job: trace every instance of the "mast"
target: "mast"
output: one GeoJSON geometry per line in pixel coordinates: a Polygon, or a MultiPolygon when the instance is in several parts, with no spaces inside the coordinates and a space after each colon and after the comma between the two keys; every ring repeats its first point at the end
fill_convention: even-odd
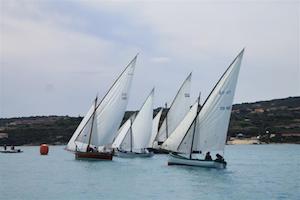
{"type": "MultiPolygon", "coordinates": [[[[166,123],[166,138],[168,138],[168,109],[167,111],[166,118],[165,117],[166,123]]],[[[167,102],[165,104],[165,108],[167,109],[167,102]]]]}
{"type": "Polygon", "coordinates": [[[132,152],[133,140],[132,126],[132,121],[130,118],[130,152],[132,152]]]}
{"type": "Polygon", "coordinates": [[[94,111],[92,117],[92,121],[91,128],[90,132],[89,137],[87,148],[86,152],[87,151],[88,152],[91,140],[92,137],[90,136],[92,136],[94,120],[96,112],[97,107],[96,109],[97,104],[98,94],[95,99],[94,111]]]}
{"type": "MultiPolygon", "coordinates": [[[[196,129],[196,122],[195,120],[194,126],[192,138],[192,142],[191,145],[189,158],[192,159],[193,148],[194,140],[195,133],[196,129]]],[[[200,99],[201,93],[200,91],[198,98],[197,113],[197,115],[200,109],[199,110],[200,103],[200,99]]]]}

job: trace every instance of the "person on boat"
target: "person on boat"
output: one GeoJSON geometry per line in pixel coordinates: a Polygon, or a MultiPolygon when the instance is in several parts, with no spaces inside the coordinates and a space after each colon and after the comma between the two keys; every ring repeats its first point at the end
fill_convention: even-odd
{"type": "Polygon", "coordinates": [[[212,158],[209,151],[208,153],[207,151],[205,158],[205,160],[210,161],[212,160],[212,158]]]}
{"type": "Polygon", "coordinates": [[[4,144],[4,145],[4,149],[6,152],[7,148],[6,144],[4,144]]]}
{"type": "Polygon", "coordinates": [[[89,145],[87,148],[87,152],[93,152],[93,147],[92,149],[89,145]]]}
{"type": "Polygon", "coordinates": [[[14,150],[15,148],[13,144],[11,147],[11,150],[14,150]]]}
{"type": "Polygon", "coordinates": [[[94,152],[98,152],[96,145],[93,150],[94,152]]]}
{"type": "Polygon", "coordinates": [[[220,162],[224,162],[224,158],[219,154],[217,152],[215,161],[220,162]]]}

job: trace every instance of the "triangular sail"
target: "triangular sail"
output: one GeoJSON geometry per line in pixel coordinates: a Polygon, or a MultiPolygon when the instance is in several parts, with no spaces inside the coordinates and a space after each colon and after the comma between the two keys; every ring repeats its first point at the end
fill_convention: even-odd
{"type": "MultiPolygon", "coordinates": [[[[134,72],[137,56],[127,65],[127,66],[115,82],[99,104],[97,105],[94,118],[93,130],[91,136],[91,144],[98,146],[105,146],[111,144],[117,133],[117,131],[120,125],[126,109],[129,95],[129,91],[131,84],[134,72]]],[[[80,134],[85,134],[84,130],[89,128],[84,128],[89,125],[93,114],[90,114],[90,109],[87,116],[84,118],[68,143],[73,143],[73,139],[80,138],[80,134]]],[[[67,149],[74,151],[74,145],[68,145],[67,149]]]]}
{"type": "Polygon", "coordinates": [[[217,84],[205,102],[200,112],[197,117],[197,125],[196,133],[200,136],[196,142],[199,149],[200,148],[202,152],[213,151],[224,151],[227,133],[231,114],[232,106],[240,68],[244,50],[240,53],[229,67],[217,84]]]}
{"type": "MultiPolygon", "coordinates": [[[[191,125],[185,136],[179,145],[177,149],[177,152],[188,154],[190,154],[192,149],[191,150],[191,146],[193,142],[193,136],[195,136],[194,132],[196,127],[195,126],[197,125],[195,120],[191,125]]],[[[193,146],[195,146],[194,144],[193,146]]]]}
{"type": "Polygon", "coordinates": [[[141,108],[134,121],[132,125],[133,146],[134,151],[139,151],[142,149],[147,148],[150,140],[152,129],[153,111],[153,107],[154,89],[153,89],[141,108]]]}
{"type": "Polygon", "coordinates": [[[160,110],[156,115],[153,120],[152,125],[152,133],[150,139],[150,141],[148,147],[153,147],[153,144],[156,136],[158,132],[158,129],[161,116],[163,109],[160,109],[160,110]]]}
{"type": "Polygon", "coordinates": [[[69,141],[66,148],[67,149],[71,151],[76,151],[76,145],[78,149],[80,147],[83,145],[77,145],[75,142],[75,140],[79,141],[79,142],[87,144],[88,140],[88,137],[90,133],[91,125],[91,121],[93,113],[95,108],[94,103],[93,104],[79,125],[75,131],[73,135],[69,141]],[[79,139],[78,137],[80,133],[81,137],[79,139]]]}
{"type": "Polygon", "coordinates": [[[156,140],[160,142],[164,142],[172,133],[182,120],[188,112],[190,110],[190,106],[191,104],[190,100],[191,80],[192,74],[191,72],[183,83],[174,99],[166,116],[159,130],[156,140]]]}
{"type": "Polygon", "coordinates": [[[120,145],[119,144],[119,149],[128,151],[132,151],[132,147],[134,143],[133,141],[132,134],[132,130],[130,127],[127,131],[127,132],[120,145]]]}
{"type": "Polygon", "coordinates": [[[182,147],[181,149],[178,149],[187,132],[191,130],[192,123],[193,123],[196,116],[197,115],[198,101],[192,106],[192,107],[178,126],[173,132],[169,138],[162,144],[161,148],[171,151],[176,152],[186,153],[189,152],[190,146],[186,145],[187,146],[186,148],[182,147]]]}
{"type": "Polygon", "coordinates": [[[120,128],[116,137],[112,145],[113,148],[119,148],[122,142],[126,136],[126,135],[128,132],[131,126],[131,118],[129,118],[120,128]]]}
{"type": "Polygon", "coordinates": [[[167,140],[163,143],[162,148],[172,151],[182,153],[189,154],[193,151],[200,151],[204,152],[211,151],[224,151],[225,144],[231,112],[234,95],[244,50],[239,54],[228,68],[216,85],[204,103],[199,113],[194,105],[184,119],[167,140]],[[191,147],[193,143],[193,149],[191,147]]]}

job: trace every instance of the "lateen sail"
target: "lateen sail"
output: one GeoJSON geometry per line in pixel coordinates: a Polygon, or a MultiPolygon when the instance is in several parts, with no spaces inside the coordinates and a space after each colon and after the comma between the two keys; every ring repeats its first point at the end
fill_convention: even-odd
{"type": "Polygon", "coordinates": [[[129,118],[121,127],[119,130],[117,135],[112,145],[113,148],[119,148],[126,135],[130,129],[131,124],[132,122],[131,123],[131,118],[129,118]]]}
{"type": "MultiPolygon", "coordinates": [[[[128,143],[128,145],[130,145],[130,139],[124,137],[130,137],[131,131],[131,126],[133,122],[134,121],[136,116],[136,112],[134,112],[120,128],[114,141],[112,145],[113,148],[118,148],[122,147],[126,149],[127,149],[126,143],[128,143]],[[123,146],[120,145],[123,144],[123,146]],[[128,142],[129,140],[129,143],[128,142]]],[[[127,147],[129,148],[130,148],[130,146],[127,147]]]]}
{"type": "Polygon", "coordinates": [[[190,106],[191,104],[190,100],[191,80],[192,74],[191,72],[182,85],[174,99],[166,116],[159,130],[156,140],[162,142],[166,140],[172,133],[182,120],[188,112],[190,110],[190,106]]]}
{"type": "Polygon", "coordinates": [[[147,148],[149,143],[152,131],[153,110],[154,89],[153,89],[140,110],[134,121],[132,125],[133,146],[134,151],[135,150],[140,150],[144,148],[147,148]]]}
{"type": "Polygon", "coordinates": [[[125,112],[126,107],[127,107],[129,92],[134,72],[137,55],[129,64],[122,73],[99,104],[97,104],[96,108],[92,106],[82,121],[73,135],[67,146],[67,150],[76,151],[76,146],[80,143],[86,144],[87,140],[85,135],[90,134],[91,136],[90,140],[90,144],[98,147],[107,145],[112,143],[113,139],[115,136],[119,127],[125,112]]]}
{"type": "Polygon", "coordinates": [[[159,123],[163,109],[160,109],[160,110],[156,115],[153,120],[152,125],[152,132],[149,143],[148,147],[152,147],[153,145],[153,143],[158,132],[159,123]]]}
{"type": "Polygon", "coordinates": [[[154,89],[153,89],[140,110],[136,116],[133,122],[132,123],[132,119],[128,119],[126,123],[130,124],[129,128],[127,125],[119,131],[120,133],[117,137],[115,141],[113,146],[119,148],[123,150],[129,151],[140,152],[142,148],[143,149],[148,147],[149,142],[151,135],[152,127],[153,107],[153,103],[154,89]],[[118,142],[121,141],[120,143],[118,142]]]}
{"type": "MultiPolygon", "coordinates": [[[[75,131],[73,135],[69,141],[66,148],[67,149],[71,151],[75,151],[76,149],[76,145],[75,141],[79,134],[83,135],[81,136],[87,138],[90,131],[90,124],[86,125],[93,114],[94,110],[94,103],[88,111],[84,118],[83,118],[81,122],[75,131]]],[[[79,145],[80,147],[83,145],[79,145]]],[[[86,140],[87,141],[89,139],[86,139],[86,140]]],[[[83,139],[82,142],[84,141],[83,139]]]]}
{"type": "Polygon", "coordinates": [[[225,146],[226,137],[230,118],[233,100],[236,86],[244,50],[236,57],[236,58],[223,75],[204,103],[199,113],[194,105],[184,119],[172,134],[170,138],[163,143],[162,148],[172,151],[187,154],[192,152],[190,151],[200,151],[204,152],[211,151],[223,151],[225,146]],[[193,143],[193,147],[191,147],[193,143]]]}
{"type": "Polygon", "coordinates": [[[188,149],[183,149],[179,151],[178,152],[178,148],[182,140],[184,139],[186,132],[190,130],[191,125],[193,122],[197,114],[197,112],[198,102],[196,102],[178,126],[173,132],[171,136],[163,143],[161,148],[171,151],[176,152],[187,153],[187,151],[189,152],[190,147],[186,148],[188,149]]]}
{"type": "Polygon", "coordinates": [[[220,80],[204,104],[197,118],[197,124],[196,133],[200,135],[197,141],[195,141],[197,145],[203,152],[210,151],[223,151],[225,146],[226,138],[230,119],[233,101],[234,96],[237,83],[238,77],[244,50],[236,58],[233,62],[220,80]]]}

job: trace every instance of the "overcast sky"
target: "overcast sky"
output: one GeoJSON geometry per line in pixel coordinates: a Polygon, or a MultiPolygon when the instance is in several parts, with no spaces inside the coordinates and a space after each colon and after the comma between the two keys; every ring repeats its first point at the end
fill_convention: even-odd
{"type": "Polygon", "coordinates": [[[154,85],[156,87],[155,106],[162,106],[166,101],[170,103],[184,79],[192,70],[192,98],[196,98],[198,93],[202,91],[202,103],[227,67],[242,48],[246,47],[235,97],[235,103],[249,102],[300,95],[300,67],[299,63],[300,29],[300,6],[299,1],[153,1],[113,1],[46,1],[27,1],[0,0],[1,6],[0,15],[0,62],[1,67],[0,85],[0,117],[11,117],[41,115],[65,115],[76,116],[85,114],[97,93],[103,96],[125,66],[139,52],[128,109],[138,109],[154,85]]]}

